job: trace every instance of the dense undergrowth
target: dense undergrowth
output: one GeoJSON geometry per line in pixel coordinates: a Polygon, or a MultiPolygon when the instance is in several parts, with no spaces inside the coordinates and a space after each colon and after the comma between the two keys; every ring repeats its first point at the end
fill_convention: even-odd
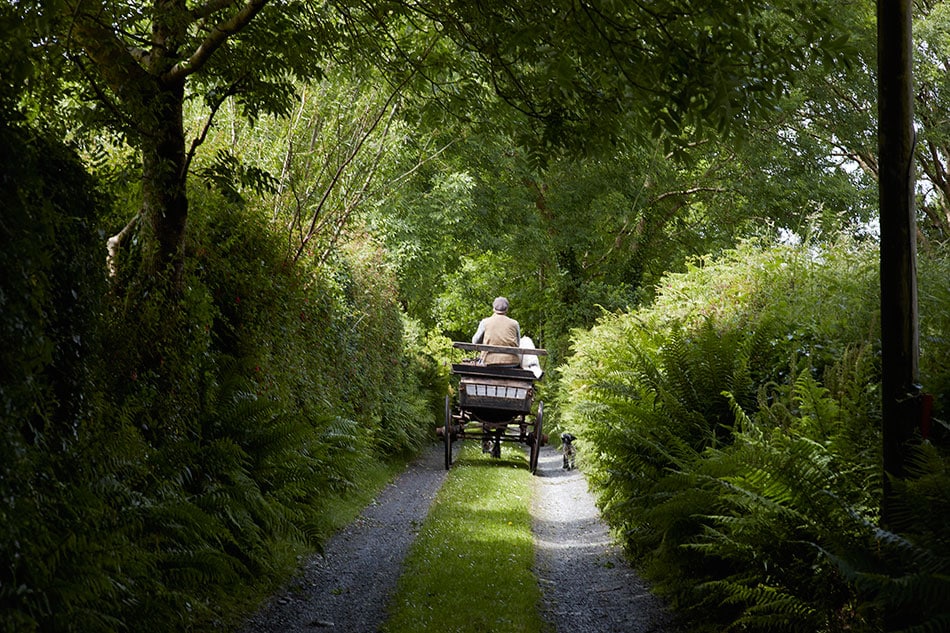
{"type": "Polygon", "coordinates": [[[0,230],[2,373],[0,400],[0,631],[152,631],[205,630],[226,626],[257,591],[279,581],[295,567],[299,556],[318,547],[333,525],[335,504],[369,476],[377,463],[412,454],[429,433],[435,416],[432,392],[445,393],[444,379],[401,314],[392,280],[371,244],[352,245],[328,266],[288,265],[265,218],[204,190],[193,192],[186,286],[169,293],[139,274],[135,246],[121,259],[117,281],[106,280],[104,233],[95,218],[107,217],[108,201],[70,153],[21,128],[3,128],[4,199],[9,201],[0,230]]]}
{"type": "MultiPolygon", "coordinates": [[[[684,274],[667,276],[654,305],[629,313],[604,315],[596,327],[575,339],[576,354],[563,373],[564,424],[577,430],[602,509],[652,581],[695,631],[879,631],[887,617],[887,630],[943,631],[948,625],[950,559],[945,546],[950,540],[950,476],[945,429],[940,425],[916,453],[914,475],[903,482],[900,525],[878,528],[881,485],[877,250],[870,245],[847,242],[830,247],[747,244],[721,258],[699,261],[684,274]]],[[[950,395],[947,274],[948,256],[931,252],[920,258],[922,374],[925,390],[935,395],[935,419],[944,419],[950,395]]]]}

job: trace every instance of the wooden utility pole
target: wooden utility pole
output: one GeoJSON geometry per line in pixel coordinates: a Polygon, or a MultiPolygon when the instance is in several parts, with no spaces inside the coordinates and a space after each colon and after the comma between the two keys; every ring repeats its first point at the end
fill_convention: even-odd
{"type": "Polygon", "coordinates": [[[920,419],[919,340],[916,276],[916,241],[913,95],[912,0],[877,0],[878,45],[879,183],[881,250],[880,276],[881,288],[883,450],[884,494],[882,505],[882,523],[893,528],[893,495],[889,479],[904,477],[908,444],[920,419]]]}

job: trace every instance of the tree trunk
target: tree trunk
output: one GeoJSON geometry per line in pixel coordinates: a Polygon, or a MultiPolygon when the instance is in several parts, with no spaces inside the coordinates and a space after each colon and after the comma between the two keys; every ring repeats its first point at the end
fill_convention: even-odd
{"type": "Polygon", "coordinates": [[[113,93],[115,100],[111,105],[125,114],[134,125],[143,155],[141,216],[150,232],[146,263],[146,270],[154,276],[160,275],[168,281],[172,289],[180,289],[182,281],[185,231],[188,206],[185,189],[186,153],[183,126],[184,89],[187,72],[171,73],[179,61],[178,47],[184,35],[180,17],[185,14],[185,0],[161,0],[156,3],[150,48],[133,55],[127,43],[120,39],[113,25],[102,17],[108,15],[102,0],[75,0],[67,4],[72,21],[70,33],[113,93]]]}
{"type": "Polygon", "coordinates": [[[154,97],[150,124],[143,130],[142,143],[143,156],[142,215],[149,227],[155,240],[146,262],[150,273],[167,277],[173,288],[180,288],[183,275],[184,245],[188,207],[185,185],[185,162],[186,152],[182,118],[184,86],[182,82],[172,86],[163,86],[154,97]]]}
{"type": "MultiPolygon", "coordinates": [[[[920,402],[916,267],[916,229],[914,199],[914,151],[912,61],[912,0],[878,0],[878,49],[881,257],[881,288],[883,455],[884,487],[881,510],[881,521],[890,530],[900,530],[896,505],[898,499],[890,481],[906,476],[907,450],[920,416],[920,402]]],[[[903,630],[909,622],[908,615],[896,608],[885,612],[885,631],[903,630]]]]}
{"type": "MultiPolygon", "coordinates": [[[[917,421],[917,403],[919,396],[917,299],[916,274],[916,229],[914,199],[914,147],[912,65],[911,0],[878,0],[878,43],[881,264],[882,373],[884,466],[886,492],[888,477],[904,476],[906,444],[912,435],[917,421]]],[[[886,524],[892,518],[886,493],[882,515],[886,524]]]]}
{"type": "MultiPolygon", "coordinates": [[[[883,493],[881,505],[881,521],[885,528],[896,532],[907,527],[900,524],[898,506],[900,499],[892,484],[893,480],[905,477],[910,443],[920,418],[919,349],[916,272],[916,225],[914,195],[915,186],[913,109],[912,0],[877,0],[878,39],[879,189],[881,236],[881,281],[883,493]]],[[[904,630],[913,620],[915,615],[893,604],[884,610],[884,631],[904,630]]]]}

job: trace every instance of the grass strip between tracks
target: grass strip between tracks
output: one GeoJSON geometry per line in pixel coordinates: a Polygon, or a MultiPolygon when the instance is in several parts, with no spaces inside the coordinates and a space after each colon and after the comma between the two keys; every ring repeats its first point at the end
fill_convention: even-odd
{"type": "Polygon", "coordinates": [[[405,562],[405,569],[390,607],[391,617],[382,630],[388,633],[456,632],[460,633],[481,631],[535,633],[543,630],[538,610],[541,595],[532,567],[534,555],[530,508],[531,480],[526,457],[520,447],[504,446],[501,459],[494,459],[482,454],[479,445],[468,443],[462,445],[457,459],[435,501],[405,562]]]}

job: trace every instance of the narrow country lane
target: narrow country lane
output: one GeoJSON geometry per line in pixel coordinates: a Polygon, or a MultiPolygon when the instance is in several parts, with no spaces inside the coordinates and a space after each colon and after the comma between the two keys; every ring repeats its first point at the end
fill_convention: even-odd
{"type": "MultiPolygon", "coordinates": [[[[402,563],[446,476],[441,445],[432,445],[400,475],[352,523],[328,542],[325,556],[318,555],[309,560],[293,582],[241,628],[241,633],[312,633],[323,629],[351,633],[376,633],[387,618],[386,608],[403,567],[402,563]]],[[[673,633],[671,621],[659,599],[650,594],[611,538],[580,471],[562,471],[560,454],[552,447],[544,447],[539,457],[538,476],[534,478],[531,509],[536,544],[535,568],[543,596],[542,615],[554,633],[673,633]]]]}

